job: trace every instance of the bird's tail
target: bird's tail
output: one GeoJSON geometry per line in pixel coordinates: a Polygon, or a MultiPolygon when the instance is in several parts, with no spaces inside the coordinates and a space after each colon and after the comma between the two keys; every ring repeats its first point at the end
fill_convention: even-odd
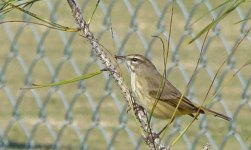
{"type": "Polygon", "coordinates": [[[230,121],[233,119],[229,117],[220,113],[214,111],[206,108],[204,107],[203,106],[202,111],[206,114],[210,114],[217,117],[221,118],[225,120],[230,121]]]}

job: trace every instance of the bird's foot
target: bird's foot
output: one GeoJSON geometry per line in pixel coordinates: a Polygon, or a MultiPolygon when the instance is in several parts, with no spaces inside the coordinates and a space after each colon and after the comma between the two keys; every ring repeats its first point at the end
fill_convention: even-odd
{"type": "Polygon", "coordinates": [[[131,109],[130,105],[128,103],[127,105],[126,112],[128,113],[131,109]]]}

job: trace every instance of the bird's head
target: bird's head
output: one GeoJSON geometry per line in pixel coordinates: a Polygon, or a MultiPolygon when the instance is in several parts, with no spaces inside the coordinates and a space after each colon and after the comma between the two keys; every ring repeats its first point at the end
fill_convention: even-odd
{"type": "Polygon", "coordinates": [[[155,69],[155,67],[151,62],[151,61],[147,59],[147,58],[142,55],[138,54],[130,54],[132,55],[122,56],[117,56],[114,58],[119,59],[125,62],[126,62],[127,66],[131,73],[140,72],[146,71],[147,72],[149,70],[155,69]]]}

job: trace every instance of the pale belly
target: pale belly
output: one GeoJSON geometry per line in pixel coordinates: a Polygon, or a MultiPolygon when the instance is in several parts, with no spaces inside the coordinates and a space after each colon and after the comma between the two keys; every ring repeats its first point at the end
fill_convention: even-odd
{"type": "MultiPolygon", "coordinates": [[[[175,107],[172,106],[167,103],[166,103],[162,101],[158,101],[156,102],[155,98],[148,95],[147,94],[144,90],[148,89],[145,87],[141,87],[145,85],[143,85],[139,84],[136,79],[135,75],[131,75],[131,86],[132,90],[136,96],[140,104],[141,105],[147,110],[150,115],[153,110],[153,113],[152,113],[154,117],[162,119],[170,119],[173,115],[175,111],[175,107]],[[153,109],[154,105],[156,107],[153,109]]],[[[176,111],[175,116],[179,116],[183,114],[179,111],[176,111]]]]}

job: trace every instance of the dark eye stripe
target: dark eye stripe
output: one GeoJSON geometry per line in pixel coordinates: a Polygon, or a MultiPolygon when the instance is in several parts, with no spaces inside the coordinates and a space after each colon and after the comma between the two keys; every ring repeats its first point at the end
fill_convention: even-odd
{"type": "Polygon", "coordinates": [[[138,59],[137,58],[133,58],[130,60],[134,61],[138,61],[138,59]]]}

